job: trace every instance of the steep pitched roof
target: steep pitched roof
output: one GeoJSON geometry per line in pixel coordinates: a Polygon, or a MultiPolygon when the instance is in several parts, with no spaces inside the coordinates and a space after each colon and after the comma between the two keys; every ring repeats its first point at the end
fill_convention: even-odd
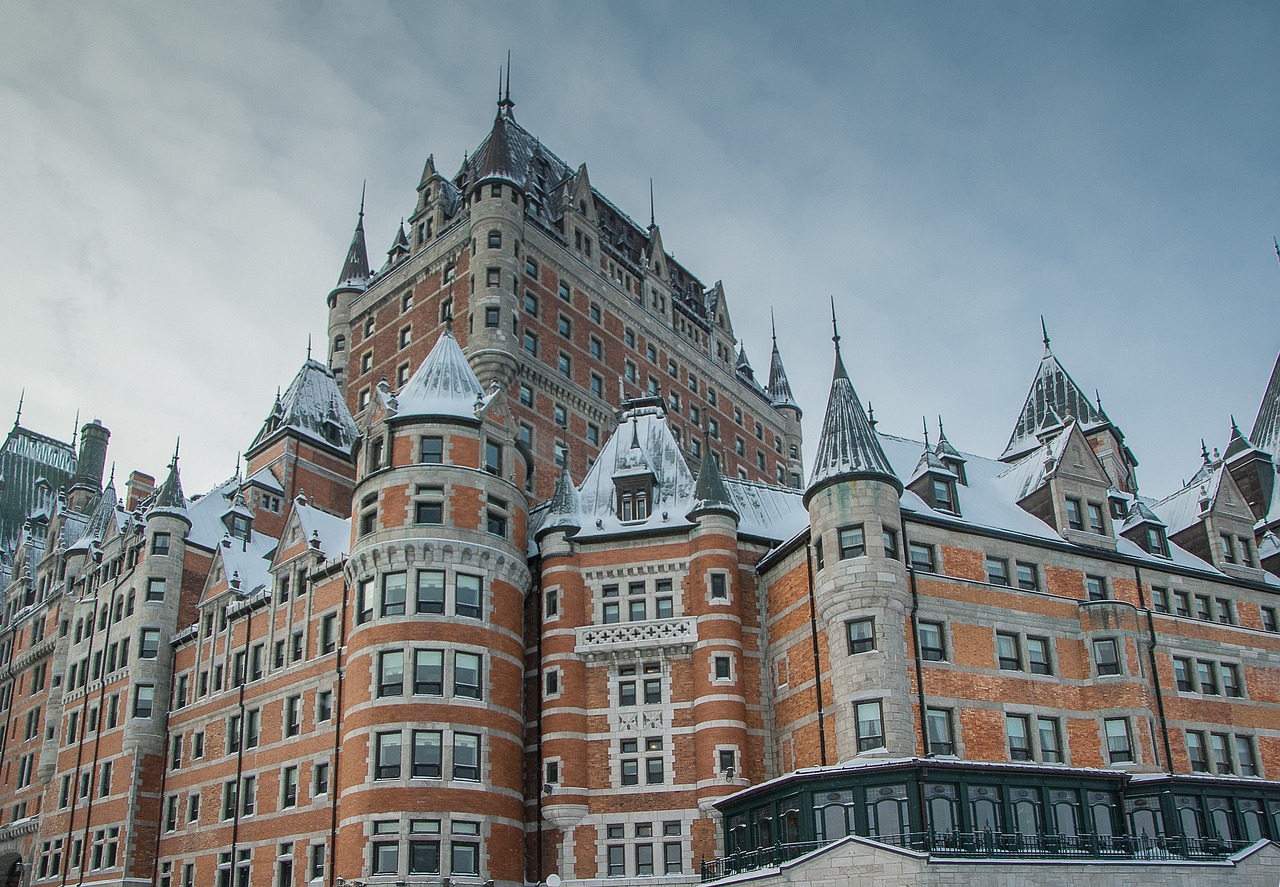
{"type": "Polygon", "coordinates": [[[1250,437],[1252,444],[1276,457],[1280,457],[1280,355],[1277,360],[1261,402],[1250,437]]]}
{"type": "Polygon", "coordinates": [[[901,493],[903,486],[885,454],[846,372],[839,349],[839,336],[837,332],[833,337],[835,344],[835,368],[811,478],[805,494],[805,503],[821,487],[833,481],[845,479],[870,478],[887,481],[901,493]]]}
{"type": "Polygon", "coordinates": [[[364,200],[362,195],[361,206],[357,223],[350,246],[337,283],[337,289],[351,288],[360,289],[366,288],[370,280],[371,272],[368,260],[363,223],[364,209],[364,200]]]}
{"type": "Polygon", "coordinates": [[[441,416],[476,421],[476,405],[484,400],[484,390],[450,329],[446,328],[440,336],[429,354],[397,394],[388,401],[389,413],[393,408],[395,416],[441,416]]]}
{"type": "Polygon", "coordinates": [[[693,496],[693,503],[689,515],[701,512],[717,511],[737,516],[737,512],[723,479],[708,442],[704,440],[701,462],[693,496]]]}
{"type": "Polygon", "coordinates": [[[573,483],[567,464],[558,478],[554,492],[547,509],[545,517],[538,528],[537,535],[541,536],[542,532],[557,528],[564,529],[580,529],[582,525],[581,504],[579,492],[573,483]]]}
{"type": "Polygon", "coordinates": [[[169,473],[157,490],[148,512],[162,511],[186,516],[187,501],[182,488],[178,466],[178,453],[175,447],[175,453],[169,465],[169,473]]]}
{"type": "Polygon", "coordinates": [[[338,388],[332,371],[323,364],[308,358],[281,398],[277,399],[268,418],[248,449],[249,454],[283,429],[292,430],[349,454],[359,432],[338,388]]]}
{"type": "Polygon", "coordinates": [[[772,405],[776,407],[784,406],[799,409],[794,398],[782,361],[778,347],[775,328],[773,335],[773,341],[769,376],[767,392],[772,405]]]}
{"type": "Polygon", "coordinates": [[[22,427],[16,421],[0,450],[0,521],[0,550],[12,550],[17,543],[24,523],[29,514],[40,505],[37,494],[37,483],[42,479],[46,480],[53,491],[69,484],[75,473],[77,462],[75,450],[71,445],[22,427]]]}
{"type": "Polygon", "coordinates": [[[1092,403],[1070,376],[1051,351],[1046,333],[1044,354],[1007,446],[1000,457],[1001,461],[1015,461],[1039,446],[1038,434],[1073,416],[1085,432],[1110,422],[1104,413],[1092,403]]]}

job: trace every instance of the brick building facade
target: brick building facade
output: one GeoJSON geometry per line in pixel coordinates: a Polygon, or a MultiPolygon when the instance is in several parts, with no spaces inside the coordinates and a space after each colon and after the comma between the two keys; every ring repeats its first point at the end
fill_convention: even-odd
{"type": "Polygon", "coordinates": [[[1274,494],[1280,442],[1280,362],[1249,437],[1235,427],[1222,454],[1205,452],[1192,482],[1167,497],[1140,494],[1125,436],[1046,350],[1005,452],[996,460],[959,452],[939,427],[935,443],[887,436],[864,411],[838,353],[814,467],[805,475],[798,407],[775,347],[763,385],[735,339],[723,285],[706,286],[665,252],[657,224],[640,227],[520,126],[504,96],[490,133],[451,179],[427,159],[413,211],[377,272],[369,267],[362,214],[329,307],[328,362],[307,359],[246,449],[245,469],[200,497],[183,491],[177,451],[161,484],[135,471],[121,496],[103,477],[108,434],[99,422],[85,425],[79,450],[14,426],[4,454],[24,471],[4,491],[20,531],[1,565],[6,599],[0,638],[0,875],[10,884],[524,884],[548,879],[688,882],[774,867],[853,839],[911,854],[912,884],[976,858],[1128,861],[1135,879],[1178,879],[1185,863],[1233,866],[1241,850],[1280,833],[1280,497],[1274,494]]]}

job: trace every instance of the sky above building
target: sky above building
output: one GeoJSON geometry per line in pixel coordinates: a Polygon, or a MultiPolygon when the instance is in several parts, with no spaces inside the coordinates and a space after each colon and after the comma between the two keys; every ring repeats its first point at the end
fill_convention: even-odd
{"type": "Polygon", "coordinates": [[[634,218],[647,222],[650,176],[665,246],[707,284],[723,279],[735,328],[760,376],[768,373],[770,311],[804,421],[810,466],[832,370],[828,297],[835,296],[849,375],[886,432],[918,437],[924,415],[963,450],[994,457],[1004,449],[1042,354],[1040,316],[1045,315],[1054,351],[1084,390],[1097,391],[1138,457],[1142,493],[1162,497],[1197,469],[1201,439],[1223,448],[1233,413],[1248,432],[1280,344],[1280,270],[1271,237],[1280,231],[1280,6],[1266,3],[917,3],[845,4],[701,3],[58,3],[10,1],[0,37],[0,403],[14,406],[25,387],[24,426],[69,439],[76,411],[113,429],[109,461],[160,475],[180,434],[186,490],[203,491],[226,477],[305,356],[309,335],[325,358],[326,295],[336,282],[367,178],[366,226],[375,267],[411,207],[426,155],[449,175],[487,132],[508,48],[516,119],[571,165],[587,162],[594,185],[634,218]]]}

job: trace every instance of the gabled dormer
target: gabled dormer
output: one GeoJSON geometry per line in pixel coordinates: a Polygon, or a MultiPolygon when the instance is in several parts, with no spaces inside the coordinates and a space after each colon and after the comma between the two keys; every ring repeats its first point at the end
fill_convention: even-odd
{"type": "Polygon", "coordinates": [[[1056,434],[1045,432],[1038,448],[1031,451],[1002,474],[1001,478],[1012,487],[1013,494],[1020,507],[1051,526],[1066,540],[1095,547],[1114,548],[1115,544],[1109,502],[1110,478],[1074,418],[1068,418],[1056,434]]]}
{"type": "Polygon", "coordinates": [[[1254,445],[1250,439],[1245,437],[1233,417],[1230,438],[1224,454],[1224,459],[1233,478],[1257,520],[1264,520],[1269,512],[1275,490],[1276,466],[1270,453],[1254,445]]]}
{"type": "Polygon", "coordinates": [[[618,448],[612,477],[615,490],[615,514],[622,523],[645,521],[650,516],[656,485],[656,476],[652,465],[640,444],[637,421],[633,418],[630,424],[630,442],[628,446],[618,448]]]}
{"type": "Polygon", "coordinates": [[[940,415],[938,419],[939,431],[939,438],[934,453],[941,461],[944,466],[955,475],[958,483],[963,486],[967,484],[967,476],[965,467],[966,461],[960,452],[954,448],[946,436],[940,415]]]}
{"type": "Polygon", "coordinates": [[[249,507],[242,493],[237,492],[230,506],[219,516],[230,537],[246,542],[251,541],[254,517],[254,513],[249,507]]]}
{"type": "Polygon", "coordinates": [[[1169,539],[1226,573],[1246,578],[1260,578],[1260,558],[1253,531],[1255,521],[1250,507],[1221,457],[1212,456],[1202,444],[1202,466],[1181,490],[1153,505],[1153,510],[1167,523],[1169,539]]]}

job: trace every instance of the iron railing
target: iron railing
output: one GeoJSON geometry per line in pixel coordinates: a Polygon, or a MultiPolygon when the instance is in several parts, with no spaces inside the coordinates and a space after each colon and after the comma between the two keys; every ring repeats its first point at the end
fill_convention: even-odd
{"type": "MultiPolygon", "coordinates": [[[[1090,835],[1063,836],[983,831],[979,832],[913,833],[876,836],[868,839],[879,843],[928,853],[933,860],[993,858],[1174,861],[1223,859],[1248,847],[1253,842],[1215,838],[1187,838],[1180,836],[1110,836],[1090,835]]],[[[701,881],[712,881],[734,874],[776,866],[832,843],[833,840],[787,843],[741,851],[701,863],[701,881]]]]}

